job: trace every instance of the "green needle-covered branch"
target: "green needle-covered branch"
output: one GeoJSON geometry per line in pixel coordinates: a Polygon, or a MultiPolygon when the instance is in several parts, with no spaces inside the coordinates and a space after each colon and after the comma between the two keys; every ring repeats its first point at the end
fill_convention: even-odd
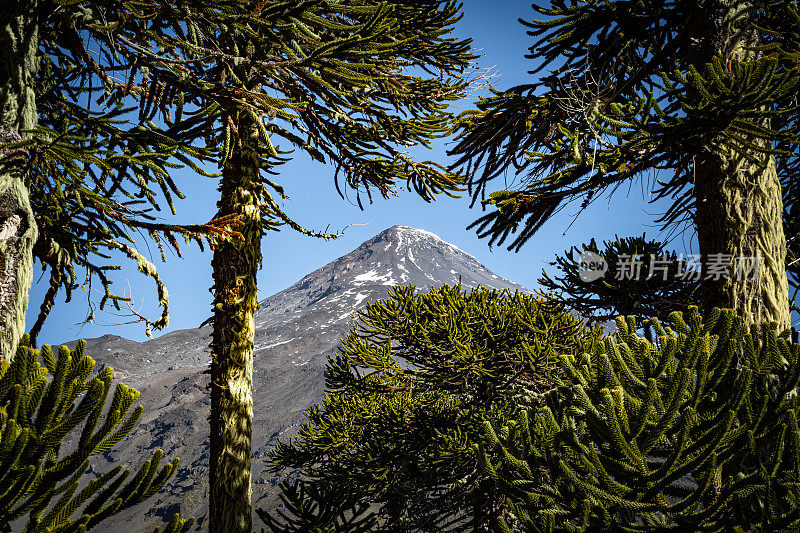
{"type": "Polygon", "coordinates": [[[526,294],[480,289],[465,292],[459,287],[444,286],[421,295],[410,286],[391,289],[388,297],[359,311],[356,325],[344,341],[339,355],[330,357],[325,376],[328,391],[323,402],[306,411],[307,420],[292,443],[281,443],[271,455],[274,470],[297,469],[310,486],[319,486],[321,490],[356,495],[362,503],[373,506],[381,530],[448,531],[483,531],[505,508],[494,483],[482,473],[471,449],[481,438],[483,417],[504,424],[518,402],[534,407],[561,377],[557,364],[559,355],[592,351],[600,332],[588,328],[558,305],[526,294]]]}
{"type": "Polygon", "coordinates": [[[800,526],[800,434],[797,423],[799,405],[795,391],[800,381],[800,346],[777,334],[774,324],[748,326],[732,310],[715,310],[703,320],[695,306],[685,314],[673,313],[674,330],[662,327],[656,319],[644,323],[645,336],[640,338],[634,318],[617,318],[618,332],[587,354],[561,356],[566,385],[548,398],[548,405],[521,411],[515,419],[505,424],[484,421],[484,443],[476,447],[484,470],[507,496],[511,512],[496,524],[500,531],[786,531],[800,526]]]}
{"type": "MultiPolygon", "coordinates": [[[[111,396],[113,372],[109,366],[91,378],[94,361],[84,354],[85,342],[81,340],[73,351],[61,346],[56,356],[47,344],[40,351],[28,348],[26,335],[11,365],[0,361],[0,530],[30,532],[79,532],[91,530],[116,513],[146,500],[162,488],[178,468],[179,459],[161,465],[163,454],[160,449],[131,477],[132,471],[119,465],[102,475],[87,474],[91,457],[109,451],[133,429],[143,410],[141,406],[132,407],[140,393],[122,384],[115,385],[111,396]]],[[[184,533],[191,529],[195,519],[183,520],[176,514],[164,529],[164,533],[184,533]]]]}
{"type": "Polygon", "coordinates": [[[782,330],[790,325],[786,275],[786,240],[782,217],[792,217],[789,207],[795,203],[798,178],[798,64],[800,41],[796,27],[800,6],[796,0],[618,0],[556,0],[534,4],[535,19],[524,24],[532,41],[527,58],[536,59],[530,83],[493,91],[460,116],[457,143],[450,152],[458,158],[454,166],[469,176],[473,199],[488,211],[472,224],[480,236],[518,251],[545,223],[570,203],[583,212],[593,201],[639,180],[650,186],[651,199],[669,201],[658,221],[672,232],[694,227],[702,260],[700,300],[704,309],[733,308],[750,323],[777,322],[782,330]],[[715,254],[761,258],[762,271],[757,279],[705,277],[715,254]],[[518,187],[511,190],[492,190],[492,183],[509,171],[519,174],[518,187]]]}
{"type": "MultiPolygon", "coordinates": [[[[447,106],[462,96],[469,82],[464,74],[473,58],[469,40],[450,36],[460,16],[460,5],[452,1],[394,2],[367,1],[321,2],[223,0],[212,4],[193,2],[163,9],[188,20],[159,34],[174,57],[162,65],[167,69],[177,60],[194,86],[185,91],[194,105],[190,122],[203,132],[206,146],[215,152],[221,172],[217,218],[237,217],[241,239],[231,239],[215,247],[212,263],[214,284],[211,378],[211,424],[209,529],[213,533],[250,532],[253,325],[257,301],[257,269],[273,259],[261,255],[263,234],[287,226],[304,234],[326,238],[338,236],[305,229],[283,206],[289,188],[280,178],[280,167],[296,149],[329,166],[340,195],[355,194],[360,206],[375,193],[387,199],[404,186],[430,203],[440,194],[454,195],[461,189],[462,177],[435,162],[414,159],[411,154],[450,132],[453,117],[447,106]]],[[[153,51],[124,43],[139,54],[151,55],[153,51]]]]}

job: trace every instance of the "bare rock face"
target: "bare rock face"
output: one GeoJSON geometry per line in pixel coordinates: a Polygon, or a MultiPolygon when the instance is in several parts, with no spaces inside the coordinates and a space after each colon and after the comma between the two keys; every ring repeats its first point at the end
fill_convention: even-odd
{"type": "MultiPolygon", "coordinates": [[[[327,355],[333,353],[351,326],[356,309],[385,297],[390,286],[413,284],[421,290],[445,284],[515,290],[528,290],[493,273],[471,256],[427,231],[395,225],[369,240],[350,253],[313,272],[290,287],[260,302],[254,343],[253,506],[270,507],[276,503],[278,477],[266,471],[265,455],[278,439],[287,440],[296,432],[303,420],[303,411],[324,397],[323,373],[327,355]]],[[[141,344],[111,335],[88,340],[87,351],[100,365],[112,366],[118,379],[141,391],[139,401],[146,409],[136,429],[111,452],[92,461],[95,472],[106,472],[110,467],[105,461],[137,467],[160,447],[168,458],[181,457],[180,469],[167,487],[151,499],[103,526],[104,531],[131,533],[150,531],[164,518],[180,512],[182,516],[196,516],[200,530],[204,530],[207,511],[209,453],[208,420],[210,405],[208,386],[210,327],[172,332],[141,344]]]]}

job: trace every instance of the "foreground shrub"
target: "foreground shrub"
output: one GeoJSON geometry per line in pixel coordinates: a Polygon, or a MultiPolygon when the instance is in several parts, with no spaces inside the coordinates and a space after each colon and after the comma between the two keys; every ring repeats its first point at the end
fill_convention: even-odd
{"type": "MultiPolygon", "coordinates": [[[[307,489],[315,485],[318,492],[354,495],[374,511],[379,529],[397,531],[482,531],[505,505],[491,478],[481,472],[472,447],[482,436],[481,420],[504,421],[514,413],[515,405],[534,405],[558,376],[558,355],[583,353],[599,341],[599,331],[587,328],[560,305],[525,294],[482,289],[465,292],[459,287],[444,287],[419,295],[412,286],[392,289],[387,299],[370,305],[358,313],[358,319],[337,356],[330,357],[325,375],[328,390],[323,403],[307,410],[307,419],[294,442],[281,444],[271,456],[274,469],[298,469],[307,489]]],[[[270,527],[279,532],[279,522],[292,531],[290,523],[275,515],[270,527]]],[[[324,531],[350,531],[328,523],[316,523],[324,531]]],[[[351,500],[341,505],[355,509],[351,500]]]]}
{"type": "Polygon", "coordinates": [[[685,315],[673,314],[674,331],[653,320],[645,324],[645,338],[638,336],[634,319],[617,319],[618,333],[584,354],[560,356],[566,374],[565,385],[549,393],[545,407],[521,410],[516,418],[503,423],[484,420],[486,444],[476,446],[484,469],[507,498],[510,511],[495,524],[500,531],[783,531],[800,527],[800,433],[798,426],[799,345],[791,344],[770,325],[748,327],[730,310],[714,310],[704,323],[695,307],[685,315]]]}
{"type": "MultiPolygon", "coordinates": [[[[132,430],[143,410],[142,406],[131,408],[140,393],[122,384],[116,384],[108,409],[104,412],[112,385],[113,371],[109,366],[90,379],[95,362],[84,354],[85,342],[81,340],[74,351],[62,346],[55,357],[49,345],[40,350],[28,349],[26,337],[19,346],[12,364],[0,360],[0,531],[9,532],[13,521],[24,522],[22,532],[79,532],[91,529],[120,511],[144,501],[161,489],[174,473],[179,463],[178,459],[159,467],[163,453],[159,449],[130,480],[131,470],[118,466],[99,476],[86,475],[91,457],[108,451],[132,430]],[[68,454],[61,449],[66,437],[72,435],[77,438],[68,454]]],[[[168,533],[187,532],[194,523],[194,519],[183,520],[176,514],[165,528],[168,533]]]]}

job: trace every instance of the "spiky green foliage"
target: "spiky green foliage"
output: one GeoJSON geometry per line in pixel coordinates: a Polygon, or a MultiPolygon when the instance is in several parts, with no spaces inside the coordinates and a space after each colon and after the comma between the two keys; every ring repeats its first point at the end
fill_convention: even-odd
{"type": "Polygon", "coordinates": [[[655,317],[668,322],[671,312],[684,310],[697,299],[700,272],[697,265],[689,265],[686,259],[667,249],[663,243],[642,237],[627,237],[603,242],[602,250],[593,239],[588,243],[572,247],[550,263],[558,272],[552,276],[543,270],[542,276],[538,281],[544,291],[555,295],[566,305],[575,310],[590,321],[604,321],[620,315],[644,318],[655,317]],[[589,272],[581,264],[581,254],[587,251],[592,252],[604,258],[607,268],[605,275],[595,280],[584,279],[581,272],[589,272]]]}
{"type": "Polygon", "coordinates": [[[168,294],[152,263],[136,251],[137,234],[150,235],[158,246],[168,245],[180,255],[179,237],[200,242],[202,235],[211,239],[231,237],[230,220],[186,226],[169,225],[155,217],[164,206],[175,213],[174,199],[183,197],[169,173],[185,165],[206,176],[201,164],[212,160],[216,149],[195,141],[204,134],[181,120],[181,114],[187,88],[193,86],[179,62],[169,62],[173,54],[159,45],[160,35],[186,19],[172,11],[148,2],[87,0],[69,2],[44,0],[34,6],[39,38],[35,80],[38,126],[21,141],[5,147],[3,152],[17,156],[3,163],[19,166],[22,153],[38,234],[33,257],[50,275],[50,286],[31,331],[34,341],[61,290],[68,302],[81,280],[90,296],[88,321],[94,318],[93,288],[99,284],[101,310],[107,303],[119,309],[130,299],[112,290],[112,274],[126,258],[134,262],[141,273],[154,279],[162,312],[158,318],[141,317],[148,330],[166,327],[168,319],[168,294]]]}
{"type": "Polygon", "coordinates": [[[561,356],[568,384],[548,399],[549,405],[533,410],[522,410],[514,421],[504,425],[485,421],[486,447],[479,446],[483,467],[508,497],[512,512],[498,522],[499,531],[784,531],[800,527],[800,431],[797,420],[800,407],[795,389],[800,381],[799,346],[776,334],[774,324],[747,326],[733,311],[716,309],[703,321],[695,306],[684,315],[674,313],[675,330],[662,327],[655,318],[646,324],[646,337],[639,337],[634,317],[617,318],[618,333],[586,354],[561,356]]]}
{"type": "Polygon", "coordinates": [[[590,352],[599,338],[598,331],[587,328],[557,304],[525,294],[479,289],[466,292],[459,287],[445,286],[420,295],[411,287],[391,288],[388,299],[371,304],[359,312],[356,325],[343,342],[340,354],[330,357],[325,376],[328,390],[322,405],[316,405],[306,412],[308,419],[292,444],[281,443],[271,455],[272,467],[298,469],[309,483],[359,496],[361,500],[374,506],[380,526],[388,530],[441,531],[483,531],[503,506],[493,483],[480,470],[471,450],[482,434],[481,420],[505,421],[517,403],[533,406],[558,377],[558,355],[590,352]]]}
{"type": "MultiPolygon", "coordinates": [[[[112,291],[110,273],[118,268],[118,260],[108,261],[108,255],[119,251],[156,282],[162,316],[145,320],[149,329],[165,327],[168,319],[167,294],[155,268],[135,250],[136,233],[149,234],[159,247],[168,246],[180,254],[178,238],[223,240],[237,237],[235,218],[216,219],[208,223],[178,226],[154,218],[164,206],[175,212],[174,198],[183,198],[170,173],[184,165],[205,176],[204,163],[223,162],[238,142],[236,118],[241,113],[256,121],[262,146],[258,157],[267,171],[287,158],[290,148],[298,148],[320,161],[333,163],[348,188],[367,194],[393,195],[398,182],[404,182],[427,200],[457,188],[458,177],[435,163],[415,161],[408,153],[409,146],[426,145],[449,130],[448,102],[462,95],[466,82],[460,75],[472,58],[468,42],[447,35],[460,15],[457,3],[439,0],[420,2],[317,2],[229,0],[211,3],[195,0],[180,3],[40,0],[36,5],[39,45],[36,87],[38,126],[26,138],[3,147],[4,164],[25,168],[39,235],[33,256],[50,274],[50,285],[32,333],[37,334],[61,289],[69,300],[84,270],[87,284],[101,283],[101,304],[124,305],[126,298],[112,291]]],[[[285,225],[312,234],[285,213],[280,203],[286,196],[282,185],[263,179],[261,210],[265,230],[285,225]]]]}
{"type": "Polygon", "coordinates": [[[285,224],[307,235],[332,236],[307,230],[283,211],[284,186],[270,179],[294,148],[334,167],[340,192],[355,191],[360,206],[362,194],[390,197],[404,184],[429,202],[441,193],[453,195],[459,188],[459,176],[432,161],[418,161],[408,153],[450,132],[452,118],[447,105],[462,96],[467,85],[463,75],[472,58],[469,40],[449,36],[460,15],[460,4],[447,0],[399,1],[300,1],[240,0],[167,2],[86,0],[44,0],[37,5],[40,27],[39,109],[43,116],[33,137],[12,148],[29,151],[31,194],[42,199],[36,208],[43,230],[37,255],[51,270],[51,285],[33,333],[38,330],[60,288],[75,288],[75,265],[87,268],[89,284],[99,278],[106,291],[101,303],[122,301],[109,291],[107,272],[119,266],[101,257],[109,250],[119,250],[156,281],[164,313],[147,327],[165,327],[167,294],[153,266],[130,242],[135,231],[149,232],[159,246],[163,241],[178,250],[176,234],[195,240],[201,234],[230,243],[218,256],[230,278],[215,274],[215,323],[219,324],[212,364],[212,496],[216,490],[217,436],[226,431],[220,450],[237,440],[237,451],[219,454],[242,463],[219,469],[226,472],[225,493],[242,490],[233,500],[245,502],[249,489],[249,429],[252,341],[251,323],[255,304],[255,267],[260,264],[260,236],[285,224]],[[209,224],[181,227],[154,222],[149,211],[179,195],[168,170],[185,164],[202,173],[199,162],[217,162],[224,171],[219,215],[209,224]],[[217,392],[228,405],[218,410],[217,392]],[[232,273],[227,270],[232,264],[243,267],[232,273]]]}
{"type": "Polygon", "coordinates": [[[731,149],[747,161],[762,164],[763,155],[775,155],[783,184],[797,182],[797,61],[800,56],[800,37],[793,23],[799,20],[797,2],[764,0],[699,2],[695,0],[576,1],[557,0],[532,6],[538,19],[524,23],[533,39],[529,56],[541,61],[531,72],[541,76],[531,83],[496,91],[476,103],[478,108],[461,116],[460,141],[453,151],[474,178],[472,184],[476,200],[483,198],[491,180],[511,168],[526,173],[520,189],[494,192],[482,202],[493,210],[474,223],[481,235],[501,244],[516,231],[509,248],[518,248],[567,202],[578,201],[584,209],[592,200],[630,180],[656,173],[658,180],[651,180],[656,197],[670,197],[675,201],[660,221],[669,224],[691,221],[696,156],[705,150],[716,153],[731,149]],[[716,27],[704,24],[712,19],[718,22],[716,27]]]}
{"type": "Polygon", "coordinates": [[[359,495],[346,491],[334,486],[311,483],[300,480],[285,480],[281,484],[280,498],[284,508],[279,510],[273,515],[261,509],[256,510],[259,516],[264,522],[268,531],[275,533],[292,533],[297,532],[320,533],[364,533],[375,531],[376,520],[368,505],[360,501],[359,495]]]}
{"type": "MultiPolygon", "coordinates": [[[[334,166],[345,187],[370,197],[375,192],[388,198],[402,181],[428,201],[436,194],[456,190],[459,177],[433,162],[417,162],[408,155],[408,146],[427,147],[432,140],[448,133],[451,117],[447,105],[461,96],[468,82],[462,75],[472,59],[470,41],[449,36],[460,15],[458,3],[440,0],[381,2],[376,1],[314,2],[225,0],[212,6],[198,2],[192,6],[199,17],[163,40],[186,60],[185,67],[203,88],[203,106],[194,117],[197,127],[224,141],[222,156],[226,159],[243,140],[237,129],[240,113],[256,123],[260,153],[266,170],[287,155],[286,149],[294,147],[334,166]]],[[[290,221],[268,194],[264,201],[265,228],[290,221]]],[[[264,189],[283,199],[283,187],[264,179],[264,189]]],[[[186,4],[174,9],[185,13],[186,4]]]]}
{"type": "MultiPolygon", "coordinates": [[[[26,336],[11,364],[0,361],[0,530],[10,532],[14,521],[23,532],[81,532],[94,528],[116,513],[146,500],[162,488],[179,466],[178,458],[161,466],[162,451],[158,450],[132,477],[131,470],[120,465],[99,476],[87,475],[91,457],[109,451],[133,429],[143,410],[142,406],[132,407],[140,393],[120,383],[113,387],[113,370],[108,366],[95,376],[91,375],[95,362],[84,353],[85,342],[81,340],[73,351],[61,346],[56,356],[48,345],[40,351],[28,348],[26,336]]],[[[170,533],[188,532],[195,519],[185,520],[175,515],[163,531],[170,533]]]]}

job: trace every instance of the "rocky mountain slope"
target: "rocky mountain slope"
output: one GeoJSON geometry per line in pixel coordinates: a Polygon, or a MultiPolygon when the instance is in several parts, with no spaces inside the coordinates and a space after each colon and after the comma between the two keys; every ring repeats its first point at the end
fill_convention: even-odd
{"type": "MultiPolygon", "coordinates": [[[[288,439],[302,422],[304,409],[321,400],[324,392],[323,373],[327,354],[333,353],[352,323],[355,309],[384,297],[390,285],[413,284],[422,289],[461,282],[464,288],[481,287],[526,291],[523,287],[497,276],[471,256],[428,232],[395,225],[369,240],[350,253],[313,272],[290,287],[262,301],[256,319],[254,373],[253,476],[255,506],[270,506],[275,502],[277,479],[265,469],[265,454],[278,439],[288,439]]],[[[162,515],[168,517],[177,512],[198,518],[199,529],[205,530],[209,445],[207,420],[209,412],[208,375],[210,327],[173,332],[141,344],[111,335],[89,340],[87,351],[99,364],[113,366],[119,379],[141,391],[140,402],[146,409],[136,430],[105,457],[93,461],[95,471],[108,471],[106,460],[138,466],[158,448],[164,449],[166,457],[181,457],[181,467],[169,486],[145,504],[130,510],[103,530],[130,533],[153,530],[162,515]]]]}

